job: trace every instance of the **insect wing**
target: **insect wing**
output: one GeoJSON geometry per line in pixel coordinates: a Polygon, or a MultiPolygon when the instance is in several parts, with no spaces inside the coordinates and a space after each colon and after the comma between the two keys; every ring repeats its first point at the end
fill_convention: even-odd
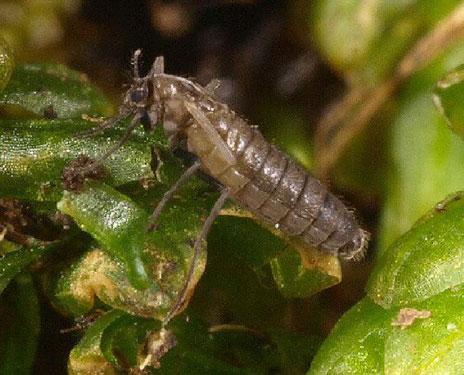
{"type": "Polygon", "coordinates": [[[213,145],[215,145],[217,151],[219,151],[222,157],[227,163],[232,165],[236,163],[236,159],[235,157],[225,142],[220,136],[214,127],[201,109],[199,109],[194,103],[188,102],[183,103],[196,122],[203,130],[213,145]]]}

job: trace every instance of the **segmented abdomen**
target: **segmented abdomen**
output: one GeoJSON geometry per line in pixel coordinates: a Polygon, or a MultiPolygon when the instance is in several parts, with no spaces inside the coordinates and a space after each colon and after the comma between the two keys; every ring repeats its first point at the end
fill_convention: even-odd
{"type": "MultiPolygon", "coordinates": [[[[265,140],[261,133],[254,127],[250,126],[231,110],[206,113],[208,118],[232,152],[236,159],[236,163],[228,165],[219,159],[217,145],[206,145],[208,141],[202,138],[202,130],[195,126],[190,129],[189,140],[205,146],[198,154],[208,173],[230,189],[232,197],[239,203],[264,221],[274,226],[288,235],[299,239],[313,248],[350,258],[362,251],[367,241],[367,233],[360,228],[354,216],[339,199],[327,191],[326,187],[287,156],[265,140]]],[[[202,148],[194,147],[198,150],[202,148]]]]}

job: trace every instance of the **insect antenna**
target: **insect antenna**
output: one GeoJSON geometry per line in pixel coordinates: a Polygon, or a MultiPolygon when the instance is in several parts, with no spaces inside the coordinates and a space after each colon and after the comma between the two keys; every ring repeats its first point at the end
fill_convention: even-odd
{"type": "Polygon", "coordinates": [[[140,63],[140,57],[142,53],[142,51],[141,49],[137,49],[134,53],[132,57],[131,62],[133,70],[133,78],[137,80],[141,78],[140,75],[139,67],[140,63]]]}
{"type": "Polygon", "coordinates": [[[106,130],[111,128],[117,123],[123,120],[132,114],[134,112],[128,111],[124,111],[111,118],[103,122],[98,126],[92,128],[78,133],[73,136],[78,139],[83,138],[89,138],[93,137],[102,133],[106,130]]]}
{"type": "Polygon", "coordinates": [[[137,113],[132,119],[130,124],[125,133],[114,146],[110,147],[104,154],[90,164],[83,168],[78,171],[80,173],[84,175],[91,171],[97,167],[103,164],[106,159],[107,159],[125,143],[128,141],[132,133],[139,124],[142,115],[137,113]]]}

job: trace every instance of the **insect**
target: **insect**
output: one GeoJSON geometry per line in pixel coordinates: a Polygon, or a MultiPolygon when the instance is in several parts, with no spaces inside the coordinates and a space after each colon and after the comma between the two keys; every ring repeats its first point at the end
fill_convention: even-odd
{"type": "Polygon", "coordinates": [[[147,131],[153,131],[158,124],[162,124],[173,148],[179,148],[193,155],[195,160],[174,185],[166,192],[153,213],[149,230],[155,230],[157,220],[163,209],[181,185],[190,177],[198,172],[206,174],[218,182],[221,187],[220,197],[214,205],[194,245],[194,256],[185,287],[171,316],[182,307],[189,281],[200,255],[200,250],[214,220],[227,199],[231,198],[264,222],[273,226],[288,236],[312,248],[348,259],[360,258],[368,245],[369,234],[359,226],[353,213],[317,179],[267,141],[256,127],[249,124],[226,105],[215,98],[214,91],[218,84],[214,81],[204,87],[188,79],[164,73],[164,61],[162,57],[157,58],[148,74],[142,78],[139,73],[138,62],[141,53],[138,49],[132,58],[134,79],[116,116],[91,132],[100,132],[126,117],[133,117],[125,135],[93,165],[101,163],[127,140],[134,129],[141,123],[147,131]]]}

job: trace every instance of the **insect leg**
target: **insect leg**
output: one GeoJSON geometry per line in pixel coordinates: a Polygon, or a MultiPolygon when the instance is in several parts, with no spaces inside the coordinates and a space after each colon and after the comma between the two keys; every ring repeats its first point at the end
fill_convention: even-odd
{"type": "Polygon", "coordinates": [[[214,221],[217,217],[226,200],[229,196],[230,192],[229,188],[223,188],[220,196],[213,206],[209,215],[204,223],[201,231],[194,243],[194,252],[193,256],[186,279],[186,281],[175,304],[163,321],[163,327],[183,308],[188,294],[191,289],[191,284],[194,272],[199,262],[204,243],[214,221]]]}
{"type": "Polygon", "coordinates": [[[163,196],[154,211],[149,221],[149,224],[147,230],[152,231],[156,229],[157,221],[162,211],[165,207],[174,194],[180,187],[184,183],[193,175],[198,171],[201,166],[200,160],[196,160],[181,176],[171,187],[163,196]]]}
{"type": "Polygon", "coordinates": [[[154,145],[152,145],[151,148],[151,168],[153,173],[158,181],[161,181],[160,172],[161,169],[163,165],[163,162],[161,158],[159,149],[154,145]]]}

